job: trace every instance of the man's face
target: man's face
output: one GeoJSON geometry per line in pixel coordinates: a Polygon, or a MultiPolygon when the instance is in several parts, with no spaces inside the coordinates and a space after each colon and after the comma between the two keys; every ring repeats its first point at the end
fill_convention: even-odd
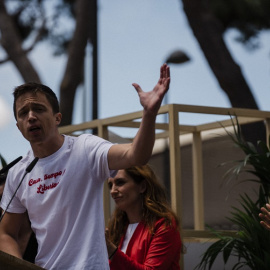
{"type": "Polygon", "coordinates": [[[51,106],[45,95],[42,93],[39,92],[35,93],[28,93],[24,94],[17,99],[16,104],[17,127],[21,132],[24,137],[31,143],[41,143],[54,137],[61,121],[61,114],[59,113],[54,114],[51,106]]]}

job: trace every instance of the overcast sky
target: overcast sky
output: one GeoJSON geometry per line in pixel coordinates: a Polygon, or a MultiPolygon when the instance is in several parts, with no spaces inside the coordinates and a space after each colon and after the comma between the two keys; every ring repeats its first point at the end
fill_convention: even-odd
{"type": "MultiPolygon", "coordinates": [[[[134,1],[118,0],[99,0],[99,117],[103,118],[141,110],[136,91],[131,87],[133,82],[139,83],[145,91],[151,90],[156,83],[159,76],[159,68],[170,53],[177,49],[185,51],[190,57],[191,61],[184,64],[171,66],[171,84],[167,99],[171,103],[211,106],[230,107],[230,103],[219,87],[190,29],[179,0],[138,0],[134,1]]],[[[241,67],[245,77],[252,90],[260,109],[270,111],[270,82],[269,78],[270,68],[269,48],[270,40],[270,31],[260,34],[261,48],[255,51],[250,51],[234,40],[237,35],[236,31],[231,31],[225,35],[225,39],[235,60],[241,67]]],[[[17,129],[12,110],[12,92],[15,87],[23,82],[18,73],[11,63],[0,65],[0,152],[8,162],[21,155],[25,155],[29,145],[22,137],[17,129]]],[[[30,57],[39,73],[42,81],[58,93],[58,90],[66,60],[64,57],[52,58],[50,48],[44,44],[31,53],[30,57]]],[[[214,116],[183,115],[180,123],[189,124],[217,121],[214,116]]],[[[83,90],[80,90],[76,99],[76,113],[74,117],[74,123],[82,122],[82,94],[83,90]]],[[[0,57],[4,53],[0,52],[0,57]]]]}

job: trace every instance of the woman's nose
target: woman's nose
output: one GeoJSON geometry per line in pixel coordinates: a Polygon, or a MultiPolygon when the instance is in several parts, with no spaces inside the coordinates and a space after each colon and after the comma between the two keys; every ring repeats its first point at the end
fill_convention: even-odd
{"type": "Polygon", "coordinates": [[[117,193],[118,191],[115,185],[113,184],[110,190],[110,193],[113,194],[117,193]]]}

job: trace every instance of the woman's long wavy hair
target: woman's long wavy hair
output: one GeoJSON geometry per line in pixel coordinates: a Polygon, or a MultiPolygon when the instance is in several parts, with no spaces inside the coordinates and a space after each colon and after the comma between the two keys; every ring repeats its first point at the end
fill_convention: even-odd
{"type": "MultiPolygon", "coordinates": [[[[145,181],[146,188],[144,193],[142,194],[143,198],[142,203],[142,209],[143,211],[142,220],[149,229],[150,233],[154,233],[154,229],[155,223],[159,218],[164,218],[166,226],[171,226],[174,224],[179,225],[178,218],[172,210],[168,202],[166,195],[165,189],[159,182],[155,174],[148,164],[143,166],[135,166],[124,170],[126,174],[132,178],[135,183],[139,184],[145,181]]],[[[112,242],[116,245],[118,245],[123,234],[129,222],[127,216],[125,212],[116,207],[108,226],[109,232],[109,237],[112,242]]]]}

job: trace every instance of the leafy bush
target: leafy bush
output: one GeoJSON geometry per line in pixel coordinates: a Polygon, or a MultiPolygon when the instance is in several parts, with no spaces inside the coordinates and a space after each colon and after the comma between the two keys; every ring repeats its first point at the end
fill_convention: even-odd
{"type": "Polygon", "coordinates": [[[195,269],[210,269],[218,256],[221,252],[225,266],[231,256],[237,257],[237,263],[233,266],[232,270],[240,269],[245,266],[249,267],[253,270],[269,270],[270,264],[270,232],[263,228],[260,224],[260,217],[259,219],[260,208],[267,203],[270,193],[270,151],[268,146],[262,141],[258,141],[256,148],[252,143],[244,141],[239,124],[235,127],[234,125],[234,134],[228,133],[233,141],[245,154],[245,159],[238,161],[232,161],[235,165],[227,172],[226,176],[231,178],[233,177],[237,178],[240,173],[247,172],[256,177],[244,181],[254,181],[259,183],[259,190],[255,191],[257,196],[257,200],[252,201],[249,196],[245,193],[239,197],[239,201],[242,208],[232,207],[231,217],[227,218],[239,228],[234,236],[227,236],[209,227],[212,232],[219,240],[213,243],[204,253],[201,260],[195,269]]]}

